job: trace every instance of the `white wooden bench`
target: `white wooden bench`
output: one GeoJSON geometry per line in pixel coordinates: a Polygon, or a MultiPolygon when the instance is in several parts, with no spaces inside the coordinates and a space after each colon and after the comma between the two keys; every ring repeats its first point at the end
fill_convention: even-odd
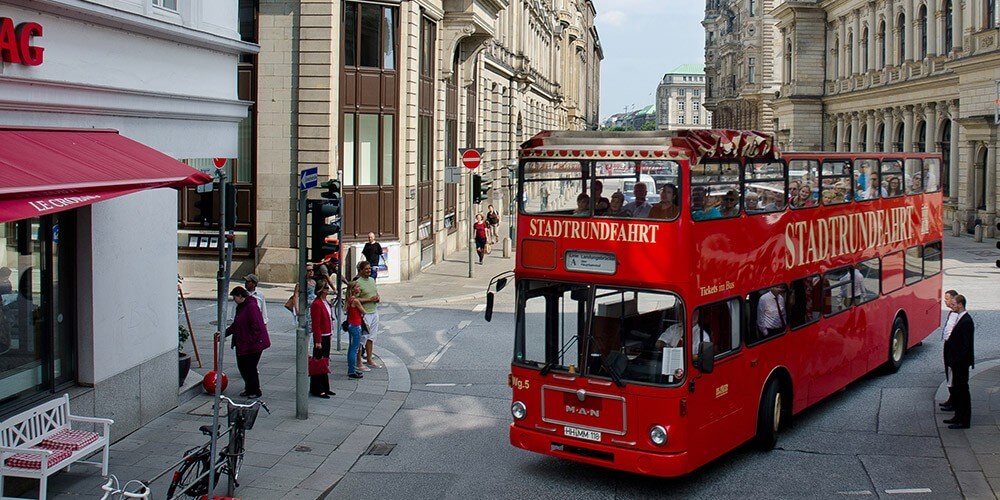
{"type": "Polygon", "coordinates": [[[111,419],[79,416],[70,414],[70,400],[68,394],[47,402],[0,422],[0,498],[8,498],[3,496],[3,477],[39,478],[39,500],[47,498],[47,477],[63,469],[68,470],[73,463],[82,463],[100,467],[104,476],[108,475],[109,443],[111,419]],[[91,423],[103,428],[99,433],[73,429],[72,422],[91,423]],[[81,459],[103,449],[101,461],[85,461],[81,459]]]}

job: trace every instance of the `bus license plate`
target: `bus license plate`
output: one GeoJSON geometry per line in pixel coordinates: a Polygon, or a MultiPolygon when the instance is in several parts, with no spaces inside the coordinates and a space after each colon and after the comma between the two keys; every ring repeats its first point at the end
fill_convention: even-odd
{"type": "Polygon", "coordinates": [[[564,427],[564,435],[566,436],[598,442],[601,442],[601,432],[570,427],[564,427]]]}

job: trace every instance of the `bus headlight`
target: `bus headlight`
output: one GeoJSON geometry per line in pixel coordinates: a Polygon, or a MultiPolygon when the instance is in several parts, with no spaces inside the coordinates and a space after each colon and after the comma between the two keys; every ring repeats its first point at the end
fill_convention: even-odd
{"type": "Polygon", "coordinates": [[[523,420],[526,416],[526,406],[522,402],[518,401],[512,404],[511,409],[511,413],[515,420],[523,420]]]}
{"type": "Polygon", "coordinates": [[[659,446],[663,446],[667,441],[667,432],[665,428],[659,425],[655,425],[650,429],[649,434],[650,439],[653,444],[659,446]]]}

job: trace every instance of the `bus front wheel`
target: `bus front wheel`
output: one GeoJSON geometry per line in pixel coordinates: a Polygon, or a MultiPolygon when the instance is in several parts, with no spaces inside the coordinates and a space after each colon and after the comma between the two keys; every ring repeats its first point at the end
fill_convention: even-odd
{"type": "Polygon", "coordinates": [[[887,366],[888,373],[894,373],[898,371],[902,364],[906,349],[907,333],[906,325],[902,318],[897,317],[893,324],[890,338],[888,359],[887,366]]]}
{"type": "Polygon", "coordinates": [[[784,394],[780,389],[777,381],[773,380],[768,383],[759,405],[757,428],[754,440],[757,448],[763,451],[772,450],[777,443],[778,433],[782,424],[782,417],[785,413],[784,405],[791,403],[784,400],[784,394]]]}

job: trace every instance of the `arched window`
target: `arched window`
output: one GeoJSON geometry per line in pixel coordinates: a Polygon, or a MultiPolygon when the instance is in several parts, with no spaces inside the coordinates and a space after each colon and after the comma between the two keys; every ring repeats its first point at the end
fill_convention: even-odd
{"type": "Polygon", "coordinates": [[[853,33],[848,35],[847,43],[847,47],[845,51],[844,56],[846,59],[846,72],[845,77],[849,77],[854,74],[852,51],[854,50],[854,38],[853,33]]]}
{"type": "Polygon", "coordinates": [[[900,64],[905,60],[906,29],[906,20],[905,15],[902,13],[898,16],[896,26],[898,30],[898,41],[896,61],[900,64]]]}
{"type": "Polygon", "coordinates": [[[995,28],[997,26],[996,17],[996,0],[985,0],[984,17],[985,15],[984,24],[985,29],[995,28]]]}
{"type": "Polygon", "coordinates": [[[914,140],[914,152],[926,152],[926,145],[925,141],[926,133],[926,121],[922,121],[917,125],[914,140]]]}
{"type": "Polygon", "coordinates": [[[953,21],[954,23],[953,5],[952,0],[946,0],[944,6],[944,46],[946,54],[951,52],[953,48],[953,32],[954,28],[953,21]]]}
{"type": "Polygon", "coordinates": [[[792,44],[790,40],[786,45],[786,48],[784,56],[784,83],[788,84],[791,83],[792,77],[792,44]]]}
{"type": "Polygon", "coordinates": [[[877,39],[878,37],[878,57],[879,59],[878,63],[880,68],[885,68],[887,65],[887,49],[886,26],[885,22],[883,20],[879,25],[877,39]]]}
{"type": "Polygon", "coordinates": [[[832,72],[833,80],[839,79],[840,75],[839,73],[840,69],[840,44],[839,37],[835,37],[833,45],[833,70],[832,72]]]}
{"type": "Polygon", "coordinates": [[[885,123],[878,124],[876,131],[874,148],[874,152],[885,152],[885,144],[884,140],[885,136],[885,123]]]}
{"type": "Polygon", "coordinates": [[[853,129],[851,125],[847,125],[845,128],[844,138],[843,139],[841,152],[842,151],[848,152],[852,150],[851,138],[852,132],[853,134],[853,129]]]}
{"type": "Polygon", "coordinates": [[[921,5],[918,15],[920,34],[920,49],[919,54],[921,60],[927,57],[927,48],[928,44],[927,35],[927,11],[926,6],[921,5]]]}
{"type": "Polygon", "coordinates": [[[856,147],[854,151],[862,152],[866,151],[867,139],[868,129],[866,124],[862,124],[860,128],[860,132],[858,137],[858,141],[856,147]]]}
{"type": "Polygon", "coordinates": [[[893,152],[903,152],[904,136],[904,127],[902,123],[897,125],[894,143],[893,144],[893,152]]]}
{"type": "Polygon", "coordinates": [[[860,72],[865,73],[870,69],[870,64],[868,51],[869,47],[869,31],[867,27],[862,30],[861,47],[861,55],[862,67],[860,68],[860,72]]]}
{"type": "Polygon", "coordinates": [[[944,196],[950,196],[950,162],[951,144],[950,140],[951,136],[951,119],[945,119],[940,129],[941,131],[940,137],[941,151],[943,158],[942,173],[942,177],[941,181],[943,189],[944,196]]]}

